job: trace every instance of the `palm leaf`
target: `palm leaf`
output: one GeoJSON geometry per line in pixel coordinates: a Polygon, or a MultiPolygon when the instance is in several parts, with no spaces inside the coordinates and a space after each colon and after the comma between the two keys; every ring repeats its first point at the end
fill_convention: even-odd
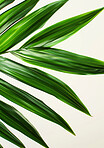
{"type": "Polygon", "coordinates": [[[12,127],[24,134],[33,140],[37,142],[45,147],[46,147],[48,148],[48,147],[41,137],[38,132],[28,120],[18,111],[13,107],[1,101],[0,102],[0,111],[1,109],[0,119],[12,127]]]}
{"type": "Polygon", "coordinates": [[[42,46],[47,47],[51,47],[66,39],[77,32],[78,31],[83,27],[86,25],[100,13],[104,8],[100,8],[100,9],[95,10],[79,15],[65,20],[55,24],[43,30],[35,35],[26,42],[21,48],[26,47],[38,47],[42,46]]]}
{"type": "Polygon", "coordinates": [[[25,66],[13,61],[6,58],[0,57],[0,64],[1,62],[0,71],[2,72],[13,77],[14,78],[23,82],[31,86],[41,90],[48,93],[52,95],[71,106],[89,115],[91,115],[90,114],[87,109],[70,87],[68,87],[65,83],[53,76],[38,69],[34,68],[32,68],[25,66]]]}
{"type": "Polygon", "coordinates": [[[21,3],[16,6],[15,6],[9,10],[3,13],[0,17],[1,22],[0,27],[0,33],[1,33],[7,29],[9,27],[11,27],[9,26],[14,24],[12,23],[14,23],[22,18],[36,5],[39,0],[27,0],[21,3]]]}
{"type": "Polygon", "coordinates": [[[25,147],[22,143],[14,134],[9,131],[11,130],[7,130],[9,129],[1,122],[0,123],[0,136],[9,141],[22,148],[26,148],[25,147]]]}
{"type": "Polygon", "coordinates": [[[67,73],[79,74],[83,75],[90,74],[104,74],[104,61],[102,61],[92,58],[81,55],[80,55],[70,52],[63,50],[53,48],[39,47],[34,47],[29,49],[21,49],[14,51],[10,52],[14,55],[15,55],[20,58],[24,61],[31,64],[40,66],[54,70],[55,70],[67,73]]]}
{"type": "Polygon", "coordinates": [[[44,103],[38,99],[34,97],[28,93],[12,85],[1,79],[0,80],[0,95],[4,96],[4,97],[13,102],[17,104],[34,113],[40,116],[49,120],[58,124],[64,128],[68,131],[75,135],[71,128],[69,126],[64,119],[60,116],[44,103]]]}
{"type": "MultiPolygon", "coordinates": [[[[1,14],[0,19],[0,30],[1,34],[0,39],[0,54],[10,52],[25,61],[31,64],[40,66],[63,72],[77,74],[104,74],[104,61],[102,61],[88,57],[65,51],[60,49],[50,48],[49,47],[53,46],[62,41],[66,39],[78,31],[86,25],[100,13],[104,8],[97,9],[74,17],[65,20],[55,24],[43,30],[36,34],[25,43],[20,49],[13,51],[7,51],[20,42],[32,33],[43,26],[52,15],[69,0],[59,0],[55,2],[49,4],[41,8],[26,16],[25,16],[36,4],[40,0],[26,0],[6,11],[1,14]]],[[[47,93],[54,96],[60,100],[73,107],[89,115],[90,115],[89,111],[70,87],[60,80],[55,77],[36,68],[28,67],[7,58],[0,56],[0,72],[10,76],[28,85],[38,89],[47,93]]],[[[0,78],[0,95],[34,113],[59,125],[73,134],[75,134],[70,127],[63,118],[54,111],[43,102],[26,92],[21,89],[14,86],[8,83],[0,78]]],[[[23,115],[11,106],[1,101],[0,102],[0,119],[12,127],[21,132],[25,135],[44,146],[44,147],[48,147],[41,137],[37,131],[23,115]]],[[[4,139],[11,140],[14,144],[15,140],[18,144],[18,140],[16,141],[13,134],[5,127],[3,131],[3,124],[1,130],[2,131],[1,135],[4,139]]],[[[0,9],[7,5],[13,2],[15,0],[0,0],[0,9]]],[[[1,143],[0,146],[2,148],[1,143]]]]}
{"type": "Polygon", "coordinates": [[[0,9],[4,8],[6,6],[11,3],[15,1],[16,0],[0,0],[0,9]]]}
{"type": "Polygon", "coordinates": [[[4,52],[4,51],[9,49],[21,41],[33,32],[40,28],[42,26],[43,26],[46,21],[61,7],[69,0],[59,0],[61,1],[57,1],[49,4],[39,9],[27,16],[16,24],[3,34],[0,38],[1,42],[0,49],[0,53],[4,52]]]}

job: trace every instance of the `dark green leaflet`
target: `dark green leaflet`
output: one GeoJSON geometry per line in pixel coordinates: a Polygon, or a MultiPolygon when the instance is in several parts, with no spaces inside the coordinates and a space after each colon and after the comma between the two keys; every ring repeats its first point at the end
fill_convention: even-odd
{"type": "Polygon", "coordinates": [[[92,58],[81,55],[80,55],[70,52],[63,50],[53,48],[39,47],[34,47],[29,49],[21,49],[14,51],[10,52],[13,54],[22,59],[22,60],[31,64],[40,66],[51,69],[67,73],[71,73],[84,75],[89,74],[104,74],[104,61],[102,61],[92,58]]]}
{"type": "Polygon", "coordinates": [[[0,17],[0,33],[1,33],[11,25],[22,18],[36,5],[39,0],[28,0],[24,1],[16,6],[15,6],[2,14],[0,17]]]}
{"type": "Polygon", "coordinates": [[[15,62],[6,58],[0,57],[0,71],[17,79],[31,86],[41,90],[50,94],[56,97],[62,101],[83,112],[89,115],[91,115],[90,114],[87,109],[70,87],[60,80],[53,76],[40,70],[35,68],[31,68],[15,62]]]}
{"type": "Polygon", "coordinates": [[[7,130],[9,129],[0,121],[0,136],[9,141],[22,148],[26,148],[25,147],[22,143],[14,134],[9,131],[11,130],[7,130]]]}
{"type": "Polygon", "coordinates": [[[33,32],[35,31],[44,25],[44,24],[57,10],[65,4],[68,0],[59,0],[61,1],[57,1],[47,5],[37,10],[24,18],[12,27],[1,36],[0,39],[1,44],[0,45],[0,53],[4,52],[4,51],[9,49],[21,41],[33,32]]]}
{"type": "Polygon", "coordinates": [[[55,24],[43,30],[35,35],[26,42],[21,48],[30,47],[38,47],[42,46],[47,47],[51,47],[66,39],[77,32],[78,31],[83,27],[86,25],[100,13],[103,9],[104,8],[100,8],[100,9],[95,10],[79,15],[65,20],[55,24]]]}
{"type": "Polygon", "coordinates": [[[14,1],[16,0],[0,0],[0,9],[1,9],[14,1]]]}
{"type": "Polygon", "coordinates": [[[17,104],[34,113],[40,116],[49,120],[58,124],[73,134],[74,134],[74,133],[67,123],[66,122],[65,120],[49,107],[43,102],[26,92],[12,85],[1,79],[0,80],[0,95],[1,95],[13,102],[17,104]]]}
{"type": "Polygon", "coordinates": [[[13,107],[1,101],[0,102],[0,119],[12,127],[24,134],[33,140],[37,142],[43,146],[48,148],[48,147],[41,137],[38,132],[32,124],[18,111],[13,107]]]}
{"type": "Polygon", "coordinates": [[[3,147],[0,143],[0,148],[4,148],[3,147]]]}

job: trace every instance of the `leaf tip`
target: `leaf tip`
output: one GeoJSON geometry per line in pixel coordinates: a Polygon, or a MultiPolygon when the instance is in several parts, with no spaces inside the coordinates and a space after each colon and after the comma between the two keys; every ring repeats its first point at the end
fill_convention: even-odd
{"type": "Polygon", "coordinates": [[[86,108],[86,112],[83,112],[86,114],[91,117],[92,116],[88,110],[86,108]]]}
{"type": "Polygon", "coordinates": [[[69,127],[68,129],[67,127],[67,131],[71,133],[72,135],[76,136],[76,135],[73,130],[72,130],[70,126],[69,127]]]}
{"type": "Polygon", "coordinates": [[[76,136],[76,135],[73,131],[72,135],[76,136]]]}
{"type": "Polygon", "coordinates": [[[99,8],[94,11],[97,11],[99,13],[104,10],[104,7],[100,8],[99,8]]]}

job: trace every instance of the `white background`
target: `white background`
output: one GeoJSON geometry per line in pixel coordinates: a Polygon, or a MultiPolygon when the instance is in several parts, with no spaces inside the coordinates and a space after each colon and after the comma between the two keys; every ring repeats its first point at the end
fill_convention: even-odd
{"type": "MultiPolygon", "coordinates": [[[[84,76],[68,74],[63,73],[45,69],[46,68],[39,68],[53,75],[62,80],[70,86],[76,93],[88,108],[90,112],[93,117],[90,117],[71,107],[60,101],[54,97],[47,94],[43,92],[30,87],[9,77],[5,75],[0,73],[0,77],[14,85],[27,91],[42,100],[53,109],[63,117],[69,124],[75,132],[77,136],[72,135],[59,126],[36,115],[9,101],[2,97],[0,99],[12,105],[24,114],[29,120],[37,129],[50,148],[104,148],[104,75],[100,75],[84,76]]],[[[70,38],[54,47],[66,50],[89,56],[103,60],[104,60],[104,12],[101,12],[95,19],[82,29],[70,38]]],[[[104,1],[102,0],[70,0],[57,12],[52,17],[46,24],[44,28],[52,24],[67,18],[92,10],[103,7],[104,1]]],[[[25,144],[26,148],[42,148],[42,146],[28,138],[19,132],[8,126],[7,127],[25,144]]],[[[1,138],[0,143],[6,148],[17,148],[15,145],[1,138]]],[[[38,4],[32,11],[36,9],[41,7],[46,4],[55,1],[53,0],[41,0],[38,4]]],[[[6,7],[3,11],[22,1],[20,0],[16,0],[13,4],[6,7]]],[[[14,47],[14,49],[19,48],[27,39],[24,40],[24,41],[14,47]]],[[[10,55],[5,55],[8,57],[24,63],[14,57],[10,55]]],[[[30,64],[25,64],[28,65],[30,64]]]]}

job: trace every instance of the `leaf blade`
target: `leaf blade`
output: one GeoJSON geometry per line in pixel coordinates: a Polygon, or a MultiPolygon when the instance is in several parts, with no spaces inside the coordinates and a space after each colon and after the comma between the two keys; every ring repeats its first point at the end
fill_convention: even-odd
{"type": "Polygon", "coordinates": [[[41,90],[54,96],[60,100],[73,107],[89,115],[90,115],[89,111],[87,109],[84,104],[83,104],[79,98],[70,87],[60,80],[53,76],[38,69],[34,68],[32,68],[25,66],[13,61],[6,58],[0,57],[0,61],[1,65],[0,67],[0,71],[8,75],[9,75],[18,80],[40,90],[41,90]]]}
{"type": "Polygon", "coordinates": [[[78,31],[83,27],[86,25],[100,13],[104,8],[100,8],[100,9],[95,10],[79,15],[65,20],[55,24],[41,31],[28,40],[21,48],[29,47],[28,48],[34,47],[38,47],[42,46],[47,47],[51,47],[63,41],[68,38],[72,35],[78,31]]]}
{"type": "Polygon", "coordinates": [[[64,119],[49,107],[43,102],[26,92],[21,89],[18,88],[12,85],[1,79],[0,80],[0,95],[1,95],[11,101],[28,110],[38,115],[55,123],[61,126],[68,131],[74,135],[75,135],[74,133],[70,127],[64,119]]]}
{"type": "Polygon", "coordinates": [[[26,148],[25,147],[21,141],[12,133],[11,133],[9,129],[8,131],[8,129],[0,120],[0,136],[14,144],[22,148],[26,148]]]}
{"type": "Polygon", "coordinates": [[[39,0],[28,0],[24,1],[21,3],[13,7],[7,11],[3,13],[0,17],[1,21],[0,28],[0,33],[4,32],[8,27],[11,27],[9,26],[14,24],[12,23],[14,23],[22,18],[36,5],[39,0]]]}
{"type": "Polygon", "coordinates": [[[40,28],[42,26],[43,26],[46,21],[61,7],[69,0],[60,0],[55,2],[54,2],[47,5],[37,10],[24,18],[19,22],[12,27],[0,37],[1,42],[0,47],[0,53],[2,53],[9,49],[21,41],[33,32],[40,28]]]}
{"type": "Polygon", "coordinates": [[[0,3],[0,9],[4,8],[6,6],[15,1],[16,0],[1,0],[0,3]]]}
{"type": "Polygon", "coordinates": [[[22,133],[33,140],[37,142],[45,147],[46,147],[48,148],[48,147],[43,140],[36,129],[35,128],[22,114],[13,107],[7,104],[2,101],[0,101],[0,111],[1,109],[0,119],[9,125],[22,133]]]}
{"type": "Polygon", "coordinates": [[[11,53],[24,61],[33,65],[41,66],[47,68],[58,71],[67,73],[78,74],[84,75],[99,74],[104,74],[104,61],[102,61],[89,57],[77,54],[63,50],[54,48],[38,47],[33,47],[35,48],[21,49],[13,51],[11,51],[11,53]]]}

